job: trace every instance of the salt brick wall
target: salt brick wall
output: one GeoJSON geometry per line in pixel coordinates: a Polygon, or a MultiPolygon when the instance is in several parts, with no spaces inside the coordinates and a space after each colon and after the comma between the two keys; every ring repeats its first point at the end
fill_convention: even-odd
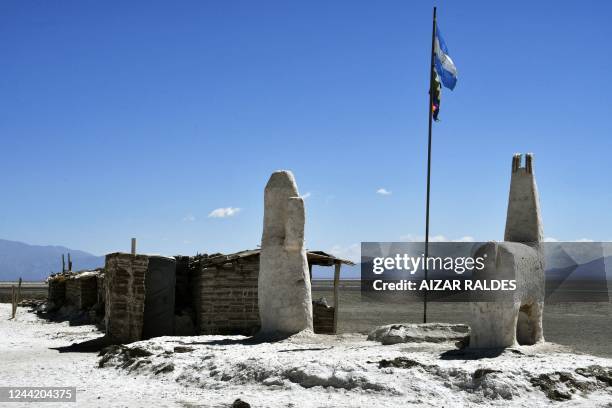
{"type": "Polygon", "coordinates": [[[93,275],[92,277],[76,279],[71,278],[66,281],[66,301],[76,306],[77,308],[82,309],[88,308],[97,303],[97,278],[93,275]]]}
{"type": "Polygon", "coordinates": [[[196,333],[201,333],[200,326],[200,311],[201,303],[200,284],[201,260],[197,259],[189,263],[189,285],[191,289],[191,299],[192,305],[195,315],[195,325],[196,333]]]}
{"type": "Polygon", "coordinates": [[[198,319],[198,329],[201,334],[241,334],[250,335],[256,333],[260,326],[257,295],[259,264],[259,258],[255,256],[253,260],[245,260],[214,266],[209,265],[201,268],[196,284],[197,289],[196,294],[199,299],[194,299],[199,303],[196,307],[198,319]]]}
{"type": "Polygon", "coordinates": [[[50,279],[48,283],[48,301],[53,302],[56,306],[60,306],[65,302],[66,290],[66,283],[64,279],[50,279]]]}
{"type": "Polygon", "coordinates": [[[101,304],[105,304],[106,293],[105,286],[104,273],[100,273],[97,277],[97,303],[101,304]]]}
{"type": "MultiPolygon", "coordinates": [[[[258,307],[258,289],[259,257],[252,257],[215,266],[207,265],[206,259],[200,260],[204,267],[198,261],[191,264],[192,284],[192,298],[197,318],[196,329],[200,334],[238,334],[251,335],[256,333],[260,327],[260,323],[258,307]]],[[[333,328],[334,308],[313,303],[313,324],[315,333],[334,334],[333,328]]]]}
{"type": "Polygon", "coordinates": [[[106,334],[115,340],[122,342],[131,342],[140,340],[142,336],[145,292],[145,274],[148,268],[148,257],[144,255],[135,255],[120,253],[106,255],[105,268],[105,284],[106,288],[105,317],[106,334]]]}
{"type": "Polygon", "coordinates": [[[79,296],[79,290],[78,286],[79,286],[78,282],[74,279],[67,279],[66,282],[65,287],[66,285],[65,294],[66,302],[68,303],[76,306],[79,296]]]}
{"type": "Polygon", "coordinates": [[[313,302],[313,328],[315,333],[326,334],[334,334],[334,308],[319,304],[313,302]]]}

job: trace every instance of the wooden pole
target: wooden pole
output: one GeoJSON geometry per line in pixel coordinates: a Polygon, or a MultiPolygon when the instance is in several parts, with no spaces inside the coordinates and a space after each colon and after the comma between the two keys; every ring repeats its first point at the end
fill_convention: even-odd
{"type": "Polygon", "coordinates": [[[65,258],[63,253],[62,255],[62,273],[66,272],[65,271],[65,258]]]}
{"type": "MultiPolygon", "coordinates": [[[[428,114],[428,148],[427,171],[426,205],[426,216],[425,239],[425,248],[424,255],[425,259],[424,272],[424,278],[427,283],[428,279],[428,271],[427,264],[429,241],[429,219],[430,197],[431,160],[432,142],[432,125],[433,103],[434,65],[435,40],[436,34],[436,6],[433,9],[433,17],[432,40],[431,46],[430,73],[429,95],[428,114]]],[[[427,290],[425,290],[423,300],[423,323],[427,323],[427,290]]]]}
{"type": "Polygon", "coordinates": [[[18,283],[17,296],[17,300],[16,302],[18,305],[21,300],[21,293],[22,279],[20,276],[18,283]]]}
{"type": "Polygon", "coordinates": [[[11,319],[14,319],[16,314],[16,298],[15,287],[13,284],[11,288],[12,306],[12,315],[11,319]]]}
{"type": "Polygon", "coordinates": [[[341,266],[341,263],[337,261],[335,264],[334,277],[334,296],[333,305],[334,309],[333,326],[333,333],[337,333],[338,320],[339,306],[339,282],[341,266]]]}
{"type": "Polygon", "coordinates": [[[134,257],[136,254],[136,238],[132,238],[131,241],[131,253],[134,257]]]}
{"type": "Polygon", "coordinates": [[[71,257],[70,253],[67,254],[68,260],[68,271],[72,271],[72,264],[71,257]]]}

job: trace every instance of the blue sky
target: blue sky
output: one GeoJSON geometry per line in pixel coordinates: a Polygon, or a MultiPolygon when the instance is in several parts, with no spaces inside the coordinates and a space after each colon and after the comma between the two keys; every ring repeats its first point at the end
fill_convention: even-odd
{"type": "MultiPolygon", "coordinates": [[[[353,255],[360,241],[391,241],[424,235],[428,70],[433,2],[379,1],[292,2],[282,1],[105,2],[83,1],[7,1],[0,3],[0,114],[2,197],[0,204],[0,237],[35,244],[58,244],[99,254],[129,249],[130,237],[137,236],[140,251],[167,254],[241,250],[258,245],[262,234],[263,188],[272,170],[292,169],[307,203],[307,247],[353,255]],[[208,217],[218,208],[240,208],[226,217],[208,217]]],[[[512,153],[534,151],[546,236],[562,240],[611,240],[611,112],[612,27],[609,23],[612,7],[610,2],[448,2],[437,2],[440,27],[460,74],[455,92],[443,91],[440,121],[434,127],[432,178],[431,233],[453,239],[469,236],[479,240],[501,239],[503,235],[512,153]]]]}

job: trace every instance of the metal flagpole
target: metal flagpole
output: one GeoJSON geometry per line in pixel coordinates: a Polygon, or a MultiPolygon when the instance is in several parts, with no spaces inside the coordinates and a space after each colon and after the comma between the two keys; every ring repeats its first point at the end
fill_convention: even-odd
{"type": "MultiPolygon", "coordinates": [[[[427,171],[426,205],[425,247],[424,256],[424,278],[427,283],[428,281],[428,269],[427,264],[429,240],[429,218],[430,196],[431,155],[432,145],[433,94],[434,74],[434,55],[435,47],[436,25],[436,6],[433,9],[433,18],[432,41],[431,49],[430,72],[429,98],[428,115],[428,148],[427,171]]],[[[424,293],[423,314],[423,323],[427,323],[427,289],[424,293]]]]}

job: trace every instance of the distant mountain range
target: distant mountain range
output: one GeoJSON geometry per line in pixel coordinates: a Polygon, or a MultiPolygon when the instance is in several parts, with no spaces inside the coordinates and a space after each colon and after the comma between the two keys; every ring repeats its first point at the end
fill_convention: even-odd
{"type": "MultiPolygon", "coordinates": [[[[71,249],[61,246],[50,246],[30,245],[25,243],[0,239],[0,281],[15,281],[20,277],[27,281],[38,281],[43,280],[52,273],[61,271],[61,255],[70,253],[73,264],[73,270],[93,269],[104,266],[104,256],[98,256],[79,250],[71,249]]],[[[590,243],[546,243],[546,267],[547,278],[564,281],[568,279],[612,279],[612,258],[609,245],[604,252],[601,246],[590,243]]],[[[340,279],[360,279],[361,263],[352,266],[343,265],[340,279]]],[[[333,279],[334,269],[332,268],[314,266],[313,271],[313,277],[317,279],[333,279]]]]}
{"type": "Polygon", "coordinates": [[[60,246],[49,246],[31,245],[19,242],[0,239],[0,281],[14,281],[20,278],[27,281],[38,281],[43,280],[52,273],[61,271],[62,267],[61,256],[64,254],[70,253],[73,265],[73,270],[80,270],[101,267],[104,265],[104,256],[97,256],[83,251],[71,249],[60,246]]]}

